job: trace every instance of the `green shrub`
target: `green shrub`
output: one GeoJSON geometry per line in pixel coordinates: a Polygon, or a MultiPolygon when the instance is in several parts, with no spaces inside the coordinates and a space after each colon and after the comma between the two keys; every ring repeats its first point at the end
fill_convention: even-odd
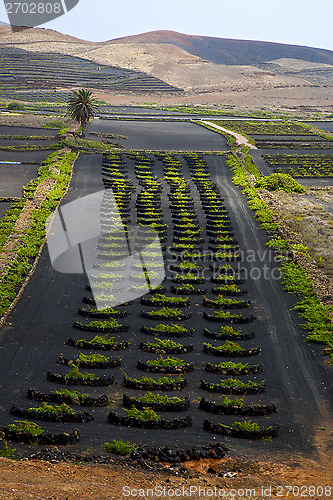
{"type": "Polygon", "coordinates": [[[66,146],[78,151],[89,153],[94,153],[107,152],[111,150],[117,146],[110,144],[104,144],[98,141],[92,141],[87,139],[75,138],[66,138],[64,142],[66,146]]]}
{"type": "Polygon", "coordinates": [[[218,298],[214,300],[215,299],[208,299],[205,295],[204,298],[207,302],[211,304],[222,305],[228,306],[233,305],[235,306],[239,304],[241,304],[243,303],[242,299],[241,301],[233,299],[226,297],[223,295],[218,295],[218,298]]]}
{"type": "Polygon", "coordinates": [[[238,421],[233,422],[232,427],[236,429],[248,431],[260,431],[260,426],[256,423],[249,420],[246,420],[242,422],[238,421]]]}
{"type": "MultiPolygon", "coordinates": [[[[89,343],[94,344],[106,344],[111,345],[116,343],[115,338],[116,337],[110,337],[109,339],[106,333],[104,336],[96,335],[93,339],[89,340],[89,343]]],[[[86,341],[86,339],[80,339],[79,342],[86,341]]]]}
{"type": "Polygon", "coordinates": [[[156,366],[173,367],[181,367],[185,365],[187,363],[180,359],[171,357],[164,358],[161,356],[160,358],[153,360],[149,360],[145,363],[149,366],[156,367],[156,366]]]}
{"type": "Polygon", "coordinates": [[[170,318],[180,316],[183,314],[181,310],[164,307],[159,310],[155,311],[150,311],[146,314],[152,317],[157,316],[163,316],[166,318],[170,318]]]}
{"type": "Polygon", "coordinates": [[[55,390],[50,392],[53,394],[54,394],[66,396],[70,397],[72,400],[72,401],[77,399],[80,397],[84,398],[89,397],[89,394],[87,393],[80,393],[77,391],[71,391],[67,389],[62,389],[60,390],[55,390]]]}
{"type": "Polygon", "coordinates": [[[182,285],[178,287],[177,286],[177,291],[182,291],[187,292],[194,291],[196,290],[194,286],[192,284],[188,283],[182,285]]]}
{"type": "Polygon", "coordinates": [[[88,379],[93,379],[97,378],[97,376],[93,374],[86,372],[80,372],[78,366],[74,364],[72,368],[65,376],[65,378],[74,378],[79,380],[88,379]]]}
{"type": "Polygon", "coordinates": [[[161,377],[156,380],[150,377],[144,376],[140,379],[129,377],[127,377],[127,379],[141,384],[150,384],[158,386],[158,385],[163,384],[172,384],[176,382],[181,382],[185,379],[179,376],[175,379],[170,377],[161,377]]]}
{"type": "Polygon", "coordinates": [[[86,324],[87,327],[100,328],[113,328],[121,326],[122,325],[115,320],[111,320],[103,321],[95,320],[97,321],[92,321],[86,324]]]}
{"type": "Polygon", "coordinates": [[[259,386],[264,385],[264,381],[260,382],[262,383],[258,383],[251,381],[251,380],[245,383],[238,379],[234,378],[227,378],[229,379],[224,379],[220,381],[217,385],[221,387],[232,388],[250,388],[259,386]]]}
{"type": "Polygon", "coordinates": [[[60,405],[52,405],[45,403],[40,407],[36,408],[29,408],[29,410],[33,410],[37,413],[42,414],[49,413],[57,415],[73,415],[76,413],[74,409],[70,407],[65,403],[63,403],[60,405]]]}
{"type": "Polygon", "coordinates": [[[168,339],[164,339],[164,340],[157,338],[155,338],[155,342],[148,343],[147,345],[148,345],[152,347],[171,348],[183,347],[182,346],[182,344],[178,343],[168,339]]]}
{"type": "Polygon", "coordinates": [[[136,418],[140,420],[145,420],[143,421],[152,420],[157,421],[161,420],[161,415],[156,414],[156,413],[153,409],[149,408],[147,408],[141,411],[134,407],[133,408],[129,410],[125,410],[128,418],[136,418]]]}
{"type": "Polygon", "coordinates": [[[183,326],[175,324],[168,325],[162,324],[157,324],[153,329],[158,332],[161,331],[161,332],[176,333],[182,333],[187,331],[187,329],[183,326]]]}
{"type": "Polygon", "coordinates": [[[170,304],[176,303],[181,304],[179,303],[185,304],[189,301],[188,300],[187,298],[176,297],[172,296],[168,296],[160,294],[155,294],[150,300],[152,303],[157,302],[171,303],[170,304]]]}
{"type": "Polygon", "coordinates": [[[244,397],[237,397],[232,399],[225,396],[222,402],[222,405],[228,406],[233,407],[231,406],[239,407],[243,407],[244,405],[244,397]]]}
{"type": "Polygon", "coordinates": [[[101,354],[99,354],[85,355],[84,353],[80,353],[78,357],[76,358],[75,363],[79,366],[81,362],[84,363],[101,363],[108,362],[109,358],[101,354]]]}
{"type": "Polygon", "coordinates": [[[242,364],[244,363],[236,363],[231,361],[227,361],[225,362],[220,362],[217,366],[221,367],[222,368],[236,370],[241,370],[250,366],[248,363],[242,364]]]}
{"type": "Polygon", "coordinates": [[[263,189],[267,189],[269,191],[278,191],[282,190],[288,193],[305,193],[306,189],[292,178],[292,177],[286,174],[278,173],[274,173],[268,176],[260,178],[255,184],[255,188],[263,189]]]}
{"type": "Polygon", "coordinates": [[[217,318],[229,320],[230,319],[234,319],[239,318],[242,316],[238,314],[233,314],[229,311],[216,311],[218,312],[214,312],[213,316],[217,318]]]}
{"type": "Polygon", "coordinates": [[[217,351],[231,351],[236,352],[234,351],[239,351],[243,350],[243,347],[242,347],[237,343],[227,340],[222,345],[215,347],[208,343],[204,343],[203,345],[209,348],[213,349],[217,351]]]}
{"type": "Polygon", "coordinates": [[[13,459],[13,456],[16,451],[16,449],[12,448],[9,447],[6,441],[4,441],[4,444],[0,451],[0,457],[11,459],[13,459]]]}
{"type": "Polygon", "coordinates": [[[237,335],[242,334],[242,330],[235,330],[233,327],[229,326],[221,326],[220,332],[222,333],[220,334],[233,335],[237,335]]]}
{"type": "Polygon", "coordinates": [[[283,280],[282,282],[285,289],[287,291],[301,297],[309,297],[313,296],[313,283],[312,279],[306,276],[304,272],[299,265],[292,262],[283,264],[281,268],[283,273],[283,280]]]}
{"type": "Polygon", "coordinates": [[[112,440],[110,443],[106,442],[104,444],[104,448],[106,452],[115,454],[117,455],[126,456],[130,455],[132,451],[133,451],[139,448],[134,444],[129,441],[124,442],[121,438],[120,440],[112,440]]]}
{"type": "Polygon", "coordinates": [[[222,285],[217,288],[217,291],[220,292],[227,292],[240,293],[241,291],[240,287],[239,289],[235,284],[225,284],[227,285],[222,285]]]}
{"type": "Polygon", "coordinates": [[[267,246],[270,248],[271,248],[282,251],[287,250],[288,250],[289,244],[290,242],[278,236],[276,236],[267,242],[266,245],[267,246]]]}
{"type": "Polygon", "coordinates": [[[18,432],[28,433],[36,436],[41,434],[45,432],[44,431],[40,426],[35,423],[31,421],[26,420],[26,421],[19,420],[15,420],[13,424],[9,424],[8,427],[10,427],[13,431],[18,432]]]}
{"type": "Polygon", "coordinates": [[[65,122],[58,120],[49,120],[51,121],[47,121],[43,126],[43,128],[50,129],[67,129],[68,127],[68,126],[65,122]]]}
{"type": "Polygon", "coordinates": [[[158,403],[163,404],[174,403],[178,403],[186,400],[173,396],[171,397],[165,395],[155,394],[149,392],[145,394],[146,395],[139,397],[137,401],[144,403],[158,403]]]}
{"type": "Polygon", "coordinates": [[[16,102],[12,102],[8,104],[7,107],[8,110],[15,110],[22,111],[24,110],[24,106],[20,103],[16,102]]]}

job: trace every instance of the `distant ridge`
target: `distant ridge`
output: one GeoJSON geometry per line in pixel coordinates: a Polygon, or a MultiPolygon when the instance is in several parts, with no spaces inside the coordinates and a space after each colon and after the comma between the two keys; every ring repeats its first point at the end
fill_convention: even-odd
{"type": "Polygon", "coordinates": [[[143,43],[172,44],[186,51],[203,59],[217,64],[232,65],[253,65],[284,58],[297,59],[317,63],[323,63],[333,65],[333,51],[318,48],[262,41],[252,41],[202,36],[188,35],[172,31],[166,31],[160,30],[111,40],[105,43],[143,43]]]}
{"type": "Polygon", "coordinates": [[[4,22],[0,20],[0,26],[8,26],[8,23],[4,22]]]}
{"type": "MultiPolygon", "coordinates": [[[[2,25],[0,29],[0,55],[19,49],[32,53],[51,54],[61,54],[90,61],[102,66],[106,65],[142,73],[154,77],[172,87],[200,97],[210,103],[218,95],[223,95],[223,99],[240,100],[245,95],[258,105],[264,94],[275,103],[274,91],[281,101],[285,104],[287,88],[291,103],[313,103],[315,94],[320,107],[324,99],[326,106],[331,93],[333,107],[333,51],[315,48],[259,41],[234,40],[201,36],[187,35],[171,31],[158,31],[101,42],[92,42],[83,40],[45,28],[32,28],[19,30],[13,33],[11,27],[2,25]]],[[[144,91],[138,79],[126,89],[127,93],[144,91]]],[[[10,70],[14,75],[24,73],[24,64],[21,68],[14,64],[10,70]]]]}

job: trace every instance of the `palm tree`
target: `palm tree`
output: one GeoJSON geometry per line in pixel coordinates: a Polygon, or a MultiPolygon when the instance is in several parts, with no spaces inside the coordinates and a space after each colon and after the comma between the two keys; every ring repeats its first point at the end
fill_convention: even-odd
{"type": "Polygon", "coordinates": [[[89,119],[94,116],[95,113],[98,109],[98,104],[96,100],[93,96],[91,91],[83,89],[79,89],[81,90],[74,91],[72,95],[68,100],[67,105],[67,112],[70,117],[76,122],[80,123],[82,131],[81,133],[81,137],[85,137],[85,133],[89,119]]]}

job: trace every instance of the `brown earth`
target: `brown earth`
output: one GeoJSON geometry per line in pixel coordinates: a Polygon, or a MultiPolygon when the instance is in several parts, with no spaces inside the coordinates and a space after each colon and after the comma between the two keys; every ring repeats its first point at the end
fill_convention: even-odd
{"type": "Polygon", "coordinates": [[[109,41],[115,43],[145,43],[172,44],[181,48],[192,54],[196,55],[201,58],[218,64],[229,65],[242,65],[263,63],[277,59],[292,58],[295,60],[304,60],[317,63],[333,64],[333,52],[329,50],[313,48],[304,46],[291,45],[278,43],[249,40],[243,40],[193,35],[189,35],[169,30],[158,30],[131,36],[127,36],[109,41]]]}
{"type": "Polygon", "coordinates": [[[0,125],[10,126],[17,127],[22,127],[43,128],[46,123],[53,120],[65,122],[70,126],[74,126],[73,122],[67,118],[63,116],[54,116],[48,115],[46,116],[42,115],[28,114],[24,113],[24,114],[13,112],[0,112],[0,125]]]}
{"type": "MultiPolygon", "coordinates": [[[[216,107],[227,107],[248,110],[256,109],[279,110],[288,112],[317,111],[333,113],[333,78],[327,77],[326,85],[312,83],[304,73],[304,69],[333,72],[333,65],[318,61],[314,63],[294,58],[294,49],[291,45],[289,59],[284,52],[280,59],[272,58],[275,65],[282,69],[278,72],[266,71],[252,65],[252,60],[236,65],[217,64],[205,56],[201,57],[193,53],[192,41],[198,38],[179,34],[170,38],[170,44],[153,37],[134,37],[98,43],[80,40],[51,30],[34,28],[15,33],[8,26],[0,26],[0,44],[5,47],[14,47],[35,52],[54,52],[75,55],[99,63],[108,64],[145,72],[186,91],[176,96],[168,95],[118,94],[104,93],[99,95],[112,104],[151,103],[157,100],[161,104],[169,104],[208,105],[216,107]],[[180,46],[179,35],[184,45],[180,46]]],[[[332,55],[331,51],[322,51],[312,48],[313,54],[332,55]]],[[[236,50],[245,50],[242,44],[236,50]]],[[[249,50],[244,52],[250,57],[249,50]]],[[[271,47],[279,44],[267,44],[271,47]]]]}
{"type": "Polygon", "coordinates": [[[82,57],[101,64],[108,64],[145,72],[181,89],[192,92],[238,91],[250,89],[254,90],[266,88],[301,86],[306,84],[305,80],[296,76],[272,75],[251,65],[232,66],[217,64],[201,59],[172,44],[136,43],[110,43],[81,54],[82,57]]]}
{"type": "MultiPolygon", "coordinates": [[[[322,187],[314,186],[312,187],[307,187],[305,195],[299,195],[287,193],[280,191],[273,193],[265,192],[265,197],[273,211],[278,213],[283,219],[283,225],[300,236],[305,244],[309,247],[309,251],[314,263],[324,271],[332,280],[333,274],[333,212],[332,208],[333,194],[333,187],[328,186],[322,187]]],[[[333,281],[330,294],[333,296],[333,281]]]]}
{"type": "MultiPolygon", "coordinates": [[[[17,500],[33,499],[38,500],[109,500],[116,500],[126,498],[123,494],[123,487],[127,486],[131,489],[151,489],[158,486],[168,489],[199,487],[206,490],[217,488],[232,493],[224,498],[238,499],[243,498],[302,498],[297,493],[297,487],[303,487],[303,498],[330,498],[330,495],[320,495],[320,488],[317,495],[312,495],[305,489],[311,486],[324,487],[331,484],[332,476],[332,468],[329,455],[323,461],[317,457],[307,458],[298,455],[287,459],[281,460],[252,459],[226,458],[219,460],[205,460],[198,462],[188,462],[183,464],[184,470],[176,467],[164,466],[162,470],[151,463],[143,467],[120,463],[116,460],[112,465],[57,463],[25,460],[19,461],[0,459],[0,499],[17,500]],[[295,487],[294,494],[288,496],[286,486],[295,487]],[[246,496],[241,492],[246,489],[253,491],[246,496]],[[209,466],[215,469],[216,473],[208,473],[209,466]],[[266,495],[262,495],[263,486],[266,490],[266,495]]],[[[154,497],[142,493],[139,497],[147,499],[154,497]]],[[[191,498],[203,498],[202,494],[192,494],[191,498]]],[[[133,491],[127,498],[136,498],[133,491]]],[[[162,496],[158,498],[171,498],[171,496],[162,496]]]]}
{"type": "Polygon", "coordinates": [[[99,98],[113,105],[157,104],[163,106],[183,105],[196,106],[205,106],[214,109],[223,109],[231,112],[235,111],[250,112],[256,110],[260,110],[293,114],[297,115],[310,116],[315,112],[333,114],[333,86],[325,89],[320,88],[300,87],[282,89],[276,88],[267,89],[232,91],[227,91],[223,92],[219,91],[209,92],[185,93],[177,96],[167,95],[162,96],[133,94],[113,94],[102,92],[96,92],[99,98]]]}

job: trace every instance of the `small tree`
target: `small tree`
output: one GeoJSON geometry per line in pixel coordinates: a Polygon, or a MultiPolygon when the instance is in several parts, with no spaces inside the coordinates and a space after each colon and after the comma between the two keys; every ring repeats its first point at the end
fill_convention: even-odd
{"type": "Polygon", "coordinates": [[[22,111],[24,110],[24,106],[20,103],[16,102],[12,102],[8,104],[7,107],[8,110],[15,110],[22,111]]]}
{"type": "Polygon", "coordinates": [[[79,91],[74,91],[72,95],[69,99],[67,103],[67,112],[70,117],[75,121],[79,123],[81,127],[81,137],[85,137],[85,133],[89,119],[95,115],[95,113],[98,109],[98,104],[96,100],[93,96],[91,91],[83,89],[77,90],[79,91]]]}

